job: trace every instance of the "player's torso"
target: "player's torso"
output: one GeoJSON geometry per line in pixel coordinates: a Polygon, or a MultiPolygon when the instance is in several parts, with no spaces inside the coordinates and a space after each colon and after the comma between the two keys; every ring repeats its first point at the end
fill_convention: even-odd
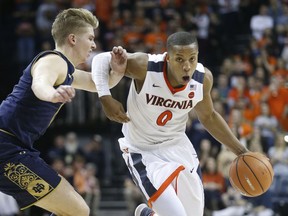
{"type": "Polygon", "coordinates": [[[56,54],[62,57],[67,63],[68,67],[67,76],[63,84],[66,85],[70,85],[73,80],[72,74],[74,71],[74,67],[70,61],[64,56],[61,53],[53,51],[48,51],[38,54],[34,59],[24,71],[17,85],[13,89],[12,93],[1,103],[0,108],[0,132],[3,133],[9,134],[18,138],[22,142],[29,146],[44,133],[52,121],[62,105],[61,103],[52,103],[44,101],[39,100],[34,94],[31,88],[32,83],[31,68],[34,62],[40,58],[46,55],[51,53],[56,54]]]}
{"type": "Polygon", "coordinates": [[[199,62],[190,82],[184,87],[180,89],[173,89],[168,83],[165,72],[166,68],[165,54],[160,55],[149,55],[149,60],[146,78],[141,90],[138,94],[136,91],[134,82],[132,81],[127,102],[128,115],[132,121],[123,125],[123,133],[128,141],[136,145],[147,145],[160,144],[166,141],[168,141],[178,136],[183,136],[185,132],[186,124],[188,117],[188,113],[203,97],[203,90],[204,68],[199,62]]]}

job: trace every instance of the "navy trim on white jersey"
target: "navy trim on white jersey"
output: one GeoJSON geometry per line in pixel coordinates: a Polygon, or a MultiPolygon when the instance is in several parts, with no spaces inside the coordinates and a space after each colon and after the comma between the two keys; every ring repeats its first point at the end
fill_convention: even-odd
{"type": "Polygon", "coordinates": [[[163,72],[164,62],[154,62],[150,61],[148,62],[147,71],[152,72],[163,72]]]}
{"type": "Polygon", "coordinates": [[[137,153],[131,153],[131,157],[133,161],[133,165],[134,167],[137,171],[140,177],[142,184],[146,191],[149,196],[152,197],[157,191],[153,185],[152,184],[150,180],[147,176],[146,166],[143,164],[142,159],[142,155],[137,153]]]}
{"type": "Polygon", "coordinates": [[[193,79],[198,82],[201,83],[203,83],[204,77],[204,73],[203,72],[199,72],[197,69],[192,76],[192,80],[193,79]]]}

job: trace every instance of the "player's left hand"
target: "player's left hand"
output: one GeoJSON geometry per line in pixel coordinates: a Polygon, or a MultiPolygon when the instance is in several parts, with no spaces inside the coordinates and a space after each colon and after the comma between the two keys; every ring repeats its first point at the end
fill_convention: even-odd
{"type": "Polygon", "coordinates": [[[115,46],[110,53],[111,53],[111,61],[110,65],[111,69],[114,73],[120,73],[118,74],[124,76],[127,64],[127,52],[123,47],[119,46],[115,46]]]}

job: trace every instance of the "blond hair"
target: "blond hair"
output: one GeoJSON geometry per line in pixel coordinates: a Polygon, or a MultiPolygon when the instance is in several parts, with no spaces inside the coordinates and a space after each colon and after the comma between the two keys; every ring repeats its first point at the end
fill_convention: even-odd
{"type": "Polygon", "coordinates": [[[54,22],[53,23],[51,32],[55,42],[58,46],[62,46],[65,42],[66,37],[70,34],[72,33],[77,34],[75,33],[80,33],[83,29],[80,28],[92,26],[94,29],[97,28],[99,23],[97,18],[89,11],[85,9],[81,8],[70,8],[65,10],[64,10],[58,14],[54,22]]]}

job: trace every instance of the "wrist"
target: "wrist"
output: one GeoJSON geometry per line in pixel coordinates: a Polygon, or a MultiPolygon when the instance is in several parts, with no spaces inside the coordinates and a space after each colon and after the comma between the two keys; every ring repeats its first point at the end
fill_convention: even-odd
{"type": "Polygon", "coordinates": [[[111,95],[104,95],[100,97],[99,98],[99,99],[101,103],[102,104],[106,104],[108,100],[109,101],[110,101],[112,97],[111,95]]]}

